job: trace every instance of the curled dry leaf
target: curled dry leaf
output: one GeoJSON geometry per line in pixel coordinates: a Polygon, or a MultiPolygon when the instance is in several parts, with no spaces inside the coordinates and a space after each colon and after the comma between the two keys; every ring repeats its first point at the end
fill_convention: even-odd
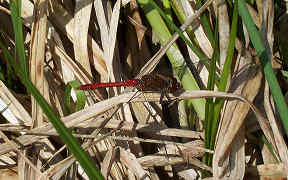
{"type": "MultiPolygon", "coordinates": [[[[245,170],[245,163],[244,140],[244,134],[245,136],[243,125],[244,125],[244,121],[250,109],[249,105],[239,101],[228,101],[224,109],[226,110],[223,114],[218,132],[217,142],[213,159],[213,173],[214,177],[228,179],[232,176],[241,179],[243,178],[245,170]]],[[[245,97],[251,101],[252,101],[258,93],[261,84],[262,74],[258,69],[258,66],[254,66],[250,64],[251,60],[251,56],[241,57],[239,69],[242,69],[235,76],[231,81],[232,81],[231,89],[236,93],[241,93],[245,97]]]]}

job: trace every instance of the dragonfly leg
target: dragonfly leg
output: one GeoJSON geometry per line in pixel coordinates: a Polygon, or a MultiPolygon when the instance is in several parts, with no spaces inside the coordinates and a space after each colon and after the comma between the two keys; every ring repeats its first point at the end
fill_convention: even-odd
{"type": "Polygon", "coordinates": [[[163,101],[161,105],[162,105],[162,110],[163,120],[167,126],[167,127],[172,128],[179,128],[180,126],[179,122],[176,120],[172,119],[173,116],[172,115],[170,112],[171,110],[171,105],[172,103],[168,101],[163,101]]]}
{"type": "Polygon", "coordinates": [[[165,95],[166,97],[168,102],[171,100],[168,95],[169,89],[170,83],[171,85],[170,79],[168,82],[164,83],[164,85],[163,89],[161,89],[160,104],[164,103],[163,102],[163,99],[165,95]]]}
{"type": "Polygon", "coordinates": [[[160,104],[164,103],[163,102],[164,95],[166,97],[168,102],[172,101],[171,100],[168,95],[168,88],[165,88],[161,90],[160,100],[160,104]]]}
{"type": "Polygon", "coordinates": [[[161,91],[160,98],[160,104],[164,104],[163,103],[164,94],[163,91],[161,91]]]}

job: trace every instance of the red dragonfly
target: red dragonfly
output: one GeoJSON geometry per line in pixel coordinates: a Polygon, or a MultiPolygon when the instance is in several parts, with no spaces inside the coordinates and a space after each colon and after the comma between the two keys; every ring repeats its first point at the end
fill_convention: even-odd
{"type": "Polygon", "coordinates": [[[99,83],[97,83],[82,85],[77,89],[84,90],[92,90],[98,88],[114,87],[125,86],[136,87],[138,90],[143,91],[154,91],[161,92],[160,101],[161,106],[162,105],[163,114],[164,122],[165,120],[167,126],[171,128],[179,128],[179,125],[173,123],[170,117],[169,108],[170,101],[168,96],[167,95],[168,92],[173,93],[181,88],[180,83],[179,84],[175,78],[169,78],[159,74],[148,74],[139,79],[133,79],[121,82],[99,83]],[[168,101],[163,101],[164,94],[167,97],[168,101]]]}
{"type": "Polygon", "coordinates": [[[121,82],[100,83],[97,83],[82,85],[77,89],[84,90],[92,90],[97,88],[116,87],[123,86],[128,87],[128,86],[132,87],[136,87],[138,90],[143,91],[156,91],[173,93],[179,89],[181,88],[180,83],[179,84],[175,78],[169,78],[159,74],[148,74],[139,79],[133,79],[121,82]]]}

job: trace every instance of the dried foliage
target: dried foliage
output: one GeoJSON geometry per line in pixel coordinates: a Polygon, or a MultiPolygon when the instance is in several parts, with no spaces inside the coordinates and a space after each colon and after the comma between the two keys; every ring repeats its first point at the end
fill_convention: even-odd
{"type": "MultiPolygon", "coordinates": [[[[166,44],[159,47],[153,43],[154,31],[147,23],[143,12],[136,0],[124,1],[78,0],[72,1],[38,0],[34,2],[22,0],[22,20],[24,28],[25,43],[28,52],[30,77],[33,83],[58,114],[67,127],[73,129],[73,134],[93,159],[105,179],[197,179],[205,173],[211,175],[205,179],[252,179],[256,177],[275,179],[287,178],[288,166],[288,154],[279,117],[260,67],[259,59],[249,44],[249,37],[243,25],[244,41],[237,37],[235,43],[235,50],[233,64],[227,88],[228,93],[202,90],[194,91],[180,90],[168,96],[175,107],[171,114],[172,121],[180,121],[180,127],[166,127],[159,101],[162,95],[158,92],[137,92],[132,88],[109,88],[86,92],[87,98],[85,109],[67,114],[65,107],[65,87],[69,81],[77,80],[82,84],[89,84],[95,81],[102,82],[124,81],[133,77],[139,78],[153,71],[172,77],[173,71],[165,62],[164,55],[179,36],[176,32],[166,44]],[[226,99],[222,111],[214,151],[205,148],[203,124],[201,117],[195,118],[193,128],[185,113],[190,113],[188,118],[193,116],[192,108],[178,109],[181,100],[216,97],[226,99]],[[205,153],[214,154],[211,168],[200,160],[205,153]],[[256,134],[262,131],[272,148],[270,149],[256,138],[256,134]]],[[[81,167],[59,139],[57,133],[34,98],[16,93],[6,84],[0,81],[0,103],[2,116],[9,122],[0,125],[1,142],[0,146],[1,164],[4,170],[0,172],[0,179],[89,179],[81,167]],[[19,133],[12,135],[5,132],[19,133]]],[[[196,10],[194,1],[182,0],[182,5],[188,19],[180,29],[191,28],[195,36],[193,40],[209,60],[213,57],[213,45],[209,40],[199,18],[200,14],[209,7],[210,21],[217,19],[219,35],[219,60],[216,75],[223,71],[229,45],[231,17],[227,1],[209,0],[201,9],[196,10]]],[[[274,36],[273,32],[274,14],[273,0],[257,1],[255,7],[247,6],[258,29],[265,22],[267,28],[263,34],[267,39],[270,49],[273,53],[274,36]]],[[[181,53],[186,54],[188,60],[196,71],[195,78],[199,80],[203,86],[207,88],[209,69],[199,62],[201,58],[182,42],[178,42],[181,53]]],[[[0,29],[11,52],[14,51],[13,27],[10,18],[9,1],[0,1],[0,24],[4,25],[0,29]]],[[[71,109],[76,105],[75,93],[73,90],[71,109]]],[[[1,63],[5,62],[1,49],[0,51],[1,63]]],[[[274,67],[278,68],[273,57],[274,67]]]]}

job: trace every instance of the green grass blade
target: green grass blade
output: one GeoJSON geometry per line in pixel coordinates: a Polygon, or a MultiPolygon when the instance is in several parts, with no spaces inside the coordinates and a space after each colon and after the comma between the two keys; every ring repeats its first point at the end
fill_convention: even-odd
{"type": "Polygon", "coordinates": [[[271,92],[272,95],[277,106],[278,111],[280,115],[285,131],[286,135],[288,135],[288,112],[287,105],[284,99],[284,97],[281,90],[276,77],[272,68],[271,61],[271,57],[265,48],[264,44],[256,27],[254,23],[248,10],[244,0],[238,0],[239,13],[246,27],[249,34],[249,36],[257,54],[260,59],[261,63],[264,73],[266,79],[269,85],[271,92]]]}
{"type": "MultiPolygon", "coordinates": [[[[223,92],[226,90],[227,84],[231,70],[231,67],[233,58],[235,42],[237,30],[238,17],[237,10],[237,6],[234,6],[232,22],[231,31],[227,55],[224,66],[223,71],[221,75],[220,81],[219,85],[218,90],[223,92]]],[[[214,146],[216,135],[218,127],[219,119],[221,110],[224,100],[222,99],[218,99],[217,98],[215,107],[213,124],[211,128],[212,131],[211,134],[210,148],[213,148],[214,146]]]]}
{"type": "Polygon", "coordinates": [[[4,74],[5,74],[2,67],[0,65],[0,79],[1,81],[5,81],[5,77],[4,74]]]}
{"type": "Polygon", "coordinates": [[[170,0],[163,0],[162,2],[164,10],[164,11],[166,15],[170,20],[170,21],[174,20],[172,18],[172,13],[171,9],[170,0]]]}
{"type": "MultiPolygon", "coordinates": [[[[238,17],[237,8],[237,4],[235,4],[233,11],[231,30],[228,48],[227,53],[227,55],[224,66],[221,76],[219,85],[218,90],[224,92],[226,89],[228,79],[230,74],[233,57],[234,51],[235,42],[237,31],[238,17]]],[[[213,149],[214,149],[214,146],[217,132],[218,128],[220,114],[221,110],[224,100],[222,99],[216,99],[214,108],[213,119],[207,119],[212,122],[206,122],[210,125],[208,128],[206,133],[205,134],[205,140],[206,148],[213,149]]],[[[207,157],[204,157],[202,161],[209,165],[211,164],[212,156],[207,157]]]]}
{"type": "MultiPolygon", "coordinates": [[[[209,98],[206,100],[206,104],[205,121],[204,125],[205,131],[205,147],[210,147],[211,132],[212,124],[214,116],[215,102],[214,104],[213,98],[209,98]]],[[[209,76],[207,86],[208,90],[214,90],[215,85],[216,67],[216,61],[215,54],[213,54],[211,65],[209,69],[209,76]]],[[[210,155],[212,154],[205,153],[204,157],[203,158],[203,162],[204,162],[208,161],[208,157],[212,156],[210,155]]],[[[215,44],[213,49],[217,49],[219,48],[215,48],[215,44]]]]}
{"type": "Polygon", "coordinates": [[[19,64],[19,65],[22,70],[23,76],[26,76],[26,78],[29,78],[28,62],[26,57],[24,45],[24,41],[22,28],[21,11],[21,0],[14,0],[10,1],[10,7],[12,20],[14,33],[15,33],[16,54],[16,59],[19,64]]]}
{"type": "MultiPolygon", "coordinates": [[[[211,134],[213,126],[213,121],[215,117],[214,118],[215,104],[213,98],[210,98],[206,100],[206,107],[208,107],[208,111],[207,109],[205,116],[206,117],[205,122],[205,147],[210,147],[210,143],[212,138],[211,134]]],[[[220,53],[216,53],[219,51],[218,44],[212,44],[213,46],[214,51],[210,68],[209,69],[209,73],[208,84],[207,86],[208,90],[212,90],[213,91],[215,86],[216,80],[216,71],[217,71],[216,67],[218,55],[220,53]]],[[[212,154],[205,153],[204,158],[203,156],[203,161],[209,164],[209,161],[211,161],[212,154]]],[[[218,30],[215,31],[215,37],[217,43],[218,41],[218,30]]],[[[218,23],[216,21],[216,27],[218,27],[218,23]]]]}

